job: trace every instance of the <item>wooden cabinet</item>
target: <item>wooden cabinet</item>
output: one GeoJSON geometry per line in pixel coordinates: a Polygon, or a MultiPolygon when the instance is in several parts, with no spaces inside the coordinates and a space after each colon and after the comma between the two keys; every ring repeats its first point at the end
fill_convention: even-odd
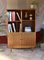
{"type": "Polygon", "coordinates": [[[36,24],[35,23],[36,20],[35,20],[35,9],[24,9],[24,10],[7,10],[8,13],[7,28],[8,28],[7,38],[8,37],[8,46],[9,48],[33,48],[36,47],[36,31],[35,31],[35,26],[36,24]],[[12,16],[12,13],[13,13],[13,16],[12,16]],[[14,12],[14,13],[13,12],[14,12]],[[15,14],[15,15],[14,15],[15,14]],[[15,17],[15,18],[14,18],[15,17]]]}

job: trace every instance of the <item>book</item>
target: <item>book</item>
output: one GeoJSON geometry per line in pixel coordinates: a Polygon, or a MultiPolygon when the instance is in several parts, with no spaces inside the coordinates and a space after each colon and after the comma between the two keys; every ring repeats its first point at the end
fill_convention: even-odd
{"type": "Polygon", "coordinates": [[[15,21],[15,11],[13,11],[12,14],[12,21],[15,21]]]}
{"type": "Polygon", "coordinates": [[[18,19],[21,20],[21,19],[18,12],[16,12],[18,19]]]}
{"type": "Polygon", "coordinates": [[[10,21],[10,12],[8,12],[8,21],[10,21]]]}
{"type": "Polygon", "coordinates": [[[12,32],[12,29],[11,24],[8,24],[8,32],[12,32]]]}
{"type": "Polygon", "coordinates": [[[22,32],[22,23],[20,23],[20,32],[22,32]]]}
{"type": "Polygon", "coordinates": [[[11,15],[12,15],[10,10],[8,13],[8,21],[11,21],[12,20],[11,15]]]}
{"type": "Polygon", "coordinates": [[[12,23],[14,32],[16,32],[15,25],[16,24],[12,23]]]}
{"type": "Polygon", "coordinates": [[[11,16],[12,18],[11,14],[12,15],[10,10],[10,21],[12,20],[11,16]]]}
{"type": "Polygon", "coordinates": [[[25,27],[25,32],[31,32],[31,30],[32,32],[31,27],[25,27]]]}

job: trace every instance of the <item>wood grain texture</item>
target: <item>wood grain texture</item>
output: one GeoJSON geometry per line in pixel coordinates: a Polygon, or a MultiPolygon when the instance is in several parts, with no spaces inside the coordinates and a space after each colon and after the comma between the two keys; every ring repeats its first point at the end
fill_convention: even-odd
{"type": "Polygon", "coordinates": [[[35,47],[36,45],[36,36],[35,32],[29,32],[31,33],[27,32],[29,33],[23,32],[22,31],[21,38],[21,47],[24,46],[29,47],[27,48],[31,47],[35,47]]]}
{"type": "Polygon", "coordinates": [[[21,34],[22,33],[16,33],[18,32],[15,33],[11,32],[13,33],[8,33],[8,47],[11,47],[12,48],[16,46],[16,47],[21,45],[21,40],[20,42],[21,34]]]}
{"type": "Polygon", "coordinates": [[[17,32],[15,33],[11,32],[13,33],[8,33],[8,47],[11,48],[32,48],[36,46],[36,33],[34,32],[27,33],[25,32],[17,32]]]}

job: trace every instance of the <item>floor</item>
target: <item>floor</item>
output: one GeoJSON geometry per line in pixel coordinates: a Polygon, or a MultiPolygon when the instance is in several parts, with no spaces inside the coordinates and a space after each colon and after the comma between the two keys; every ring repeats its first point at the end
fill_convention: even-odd
{"type": "Polygon", "coordinates": [[[7,45],[3,45],[5,44],[1,45],[0,46],[0,60],[44,60],[44,49],[39,48],[31,49],[12,49],[12,52],[10,48],[7,48],[7,45]]]}

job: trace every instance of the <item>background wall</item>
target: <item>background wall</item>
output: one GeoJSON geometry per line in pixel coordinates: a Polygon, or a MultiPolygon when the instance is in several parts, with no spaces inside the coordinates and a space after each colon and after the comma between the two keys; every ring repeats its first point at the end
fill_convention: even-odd
{"type": "Polygon", "coordinates": [[[5,25],[6,21],[5,23],[6,18],[5,13],[6,13],[7,1],[5,0],[0,0],[0,44],[6,44],[7,42],[6,29],[6,23],[5,25]],[[3,31],[4,28],[5,31],[3,31]],[[2,17],[1,18],[1,16],[2,16],[2,17]]]}
{"type": "Polygon", "coordinates": [[[0,15],[4,14],[1,12],[4,12],[5,14],[7,5],[6,0],[0,0],[0,15]]]}
{"type": "Polygon", "coordinates": [[[7,8],[6,4],[6,0],[0,0],[0,36],[2,36],[6,35],[6,24],[5,19],[6,21],[6,14],[5,16],[6,12],[6,6],[7,8]]]}
{"type": "Polygon", "coordinates": [[[42,19],[42,25],[40,26],[44,28],[44,0],[40,0],[39,3],[39,14],[41,21],[42,19]]]}

